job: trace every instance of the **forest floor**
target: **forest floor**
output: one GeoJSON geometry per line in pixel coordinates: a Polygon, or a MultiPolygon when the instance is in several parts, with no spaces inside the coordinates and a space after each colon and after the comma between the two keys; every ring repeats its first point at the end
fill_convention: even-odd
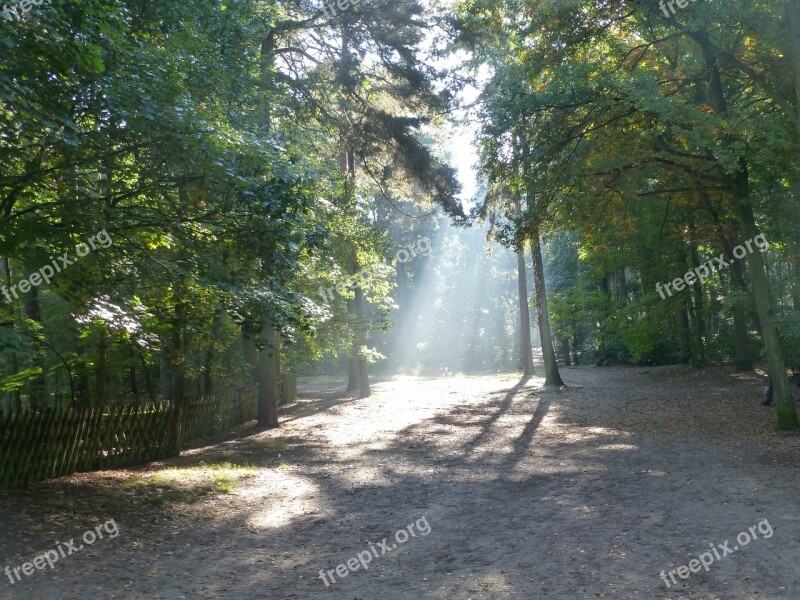
{"type": "Polygon", "coordinates": [[[521,386],[513,377],[407,378],[375,384],[373,399],[353,400],[324,387],[305,388],[303,399],[282,411],[280,430],[258,431],[252,428],[149,468],[82,474],[0,496],[0,569],[16,567],[68,539],[113,519],[119,534],[100,540],[13,584],[0,571],[0,599],[162,599],[249,598],[370,600],[374,599],[732,599],[795,600],[800,597],[800,435],[776,432],[774,410],[760,406],[766,387],[763,377],[735,375],[730,369],[648,368],[564,368],[565,390],[543,391],[538,377],[521,386]],[[685,566],[708,550],[713,563],[666,586],[659,573],[685,566]],[[365,560],[374,547],[370,562],[327,586],[318,575],[360,555],[365,560]],[[396,534],[411,527],[414,537],[396,534]],[[750,543],[736,541],[743,531],[750,543]]]}

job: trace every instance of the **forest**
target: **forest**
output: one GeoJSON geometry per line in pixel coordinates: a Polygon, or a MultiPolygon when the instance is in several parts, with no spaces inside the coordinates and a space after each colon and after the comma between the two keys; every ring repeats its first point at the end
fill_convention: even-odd
{"type": "Polygon", "coordinates": [[[800,451],[800,90],[800,0],[205,0],[8,0],[0,12],[0,476],[0,600],[39,597],[178,598],[275,597],[556,598],[796,598],[799,590],[797,498],[800,451]],[[54,543],[84,530],[96,537],[73,559],[54,543]],[[625,516],[607,510],[616,504],[635,520],[667,530],[632,539],[625,516]],[[707,550],[740,531],[750,536],[727,558],[707,550]],[[204,539],[232,550],[194,555],[204,539]],[[496,508],[496,524],[479,516],[496,508]]]}

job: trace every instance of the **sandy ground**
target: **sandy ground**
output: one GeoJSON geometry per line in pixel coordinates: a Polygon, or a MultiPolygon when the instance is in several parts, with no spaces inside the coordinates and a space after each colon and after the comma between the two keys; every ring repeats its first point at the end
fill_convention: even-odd
{"type": "Polygon", "coordinates": [[[283,413],[279,431],[256,432],[192,451],[171,465],[243,459],[259,467],[255,475],[241,481],[232,494],[211,494],[196,502],[154,506],[129,495],[115,496],[130,471],[83,475],[0,496],[0,568],[13,567],[112,517],[120,529],[118,538],[104,539],[13,585],[0,572],[0,599],[176,598],[419,599],[733,599],[794,600],[800,597],[800,436],[775,432],[773,410],[761,406],[763,379],[738,376],[725,369],[695,371],[680,367],[650,368],[563,369],[567,390],[542,392],[539,378],[522,385],[508,377],[408,379],[376,384],[373,399],[355,401],[318,388],[283,413]],[[719,555],[708,568],[665,585],[658,573],[686,565],[713,546],[719,555]],[[372,551],[371,562],[326,587],[318,573],[372,551]],[[736,535],[753,528],[755,539],[739,547],[736,535]],[[289,448],[264,448],[267,438],[285,439],[289,448]],[[413,524],[414,537],[395,534],[413,524]]]}

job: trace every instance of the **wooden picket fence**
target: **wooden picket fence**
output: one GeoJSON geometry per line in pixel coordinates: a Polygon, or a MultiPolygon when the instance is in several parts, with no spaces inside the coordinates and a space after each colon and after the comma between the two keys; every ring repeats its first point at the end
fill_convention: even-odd
{"type": "Polygon", "coordinates": [[[184,407],[183,432],[182,436],[184,443],[217,435],[235,426],[252,420],[257,419],[257,405],[258,393],[255,389],[244,393],[240,393],[232,390],[217,395],[194,398],[184,407]]]}
{"type": "MultiPolygon", "coordinates": [[[[102,410],[53,409],[41,412],[0,413],[0,489],[16,488],[32,483],[78,472],[138,465],[166,457],[174,446],[173,439],[175,408],[167,403],[140,407],[124,407],[102,410]]],[[[221,433],[232,427],[257,418],[257,390],[245,392],[229,391],[216,396],[188,398],[185,405],[182,423],[182,444],[221,433]]]]}

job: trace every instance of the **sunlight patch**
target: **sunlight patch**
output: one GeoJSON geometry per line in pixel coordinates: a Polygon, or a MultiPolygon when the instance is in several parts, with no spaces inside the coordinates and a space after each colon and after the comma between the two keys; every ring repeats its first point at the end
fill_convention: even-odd
{"type": "Polygon", "coordinates": [[[270,498],[261,504],[263,509],[253,512],[248,522],[248,526],[257,529],[272,529],[288,525],[298,518],[307,519],[311,516],[330,516],[331,510],[322,507],[322,503],[319,499],[321,493],[318,485],[307,478],[294,475],[283,470],[276,470],[261,475],[258,479],[257,484],[242,490],[239,495],[244,499],[251,501],[270,498]]]}
{"type": "Polygon", "coordinates": [[[598,450],[604,450],[608,451],[615,450],[625,450],[634,451],[639,450],[638,446],[631,444],[626,444],[619,443],[615,444],[606,444],[602,446],[598,447],[598,450]]]}

